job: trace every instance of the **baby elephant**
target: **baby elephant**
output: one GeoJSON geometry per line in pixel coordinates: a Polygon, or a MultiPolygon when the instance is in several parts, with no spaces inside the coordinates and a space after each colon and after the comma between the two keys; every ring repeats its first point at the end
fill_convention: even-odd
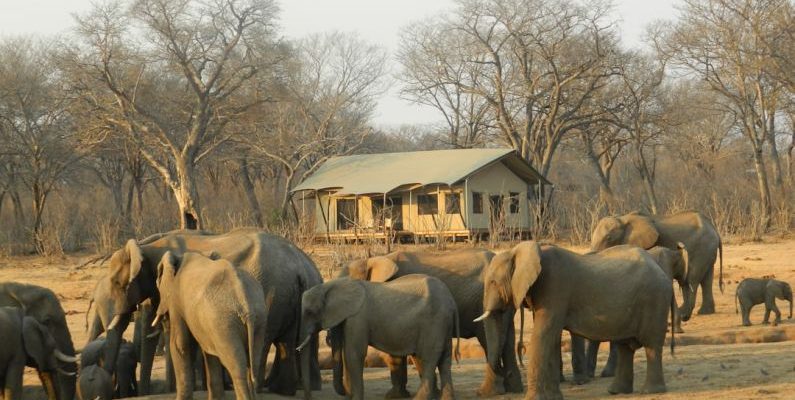
{"type": "Polygon", "coordinates": [[[79,375],[77,392],[79,400],[112,400],[114,392],[112,379],[109,373],[103,368],[96,364],[92,364],[81,368],[79,375]]]}
{"type": "Polygon", "coordinates": [[[169,345],[176,378],[177,398],[183,399],[192,397],[194,343],[198,343],[204,354],[210,398],[223,398],[222,364],[229,372],[233,382],[235,394],[238,400],[255,398],[255,374],[261,361],[265,344],[267,316],[265,298],[261,285],[245,271],[235,268],[228,260],[209,258],[199,253],[187,252],[182,257],[168,251],[163,256],[158,267],[157,285],[161,299],[153,326],[157,324],[164,314],[169,314],[170,340],[169,345]]]}
{"type": "Polygon", "coordinates": [[[765,313],[763,324],[768,324],[771,310],[776,314],[775,319],[772,324],[775,326],[781,321],[781,314],[775,303],[776,298],[789,301],[789,318],[792,319],[793,303],[793,297],[792,290],[789,284],[782,281],[771,279],[748,278],[741,281],[736,290],[735,299],[736,313],[738,312],[737,307],[737,301],[739,300],[740,308],[742,315],[742,322],[744,326],[751,326],[749,316],[751,308],[755,305],[765,303],[765,313]]]}
{"type": "MultiPolygon", "coordinates": [[[[448,288],[437,278],[419,274],[410,274],[384,283],[339,278],[311,288],[303,294],[301,331],[306,340],[299,346],[299,350],[308,343],[313,334],[321,329],[330,329],[332,354],[336,363],[334,370],[334,385],[338,392],[343,386],[354,400],[364,399],[363,380],[363,367],[368,345],[394,356],[414,355],[416,365],[421,377],[421,384],[414,399],[426,399],[435,397],[436,373],[438,368],[441,384],[441,399],[454,399],[454,394],[451,373],[453,335],[458,336],[458,318],[456,304],[448,288]]],[[[302,362],[302,370],[308,370],[308,365],[302,362]]],[[[305,390],[305,397],[310,398],[311,392],[305,390]]]]}

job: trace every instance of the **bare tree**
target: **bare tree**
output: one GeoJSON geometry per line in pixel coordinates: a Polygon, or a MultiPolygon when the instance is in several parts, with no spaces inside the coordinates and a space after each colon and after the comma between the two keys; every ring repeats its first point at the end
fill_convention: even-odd
{"type": "Polygon", "coordinates": [[[493,123],[493,116],[490,106],[483,97],[464,88],[477,86],[482,73],[474,59],[472,65],[456,62],[456,53],[463,45],[461,38],[444,20],[438,18],[412,24],[403,29],[401,36],[401,43],[397,59],[403,67],[398,77],[404,84],[400,91],[401,97],[415,103],[432,107],[439,111],[445,122],[447,135],[446,144],[453,148],[465,148],[480,147],[489,139],[487,135],[493,123]]]}
{"type": "Polygon", "coordinates": [[[271,0],[190,1],[138,0],[127,10],[122,3],[99,4],[88,14],[77,18],[83,47],[70,54],[72,69],[78,72],[74,87],[81,91],[81,98],[90,103],[102,116],[99,126],[104,124],[108,133],[121,132],[140,149],[141,154],[171,190],[177,203],[182,228],[201,228],[202,222],[196,179],[198,163],[239,132],[227,129],[227,124],[263,102],[268,97],[257,84],[259,76],[272,65],[273,42],[269,40],[277,8],[271,0]]]}
{"type": "Polygon", "coordinates": [[[313,35],[295,44],[295,56],[288,72],[282,97],[277,102],[268,105],[262,113],[263,120],[255,121],[257,133],[246,138],[254,153],[265,155],[281,166],[284,179],[282,183],[281,210],[286,213],[290,204],[290,189],[314,171],[331,156],[350,154],[357,150],[372,131],[368,123],[378,96],[385,90],[384,77],[387,52],[349,34],[333,32],[322,35],[313,35]]]}
{"type": "MultiPolygon", "coordinates": [[[[6,157],[11,157],[5,168],[7,179],[18,180],[28,189],[32,202],[32,219],[30,228],[33,240],[38,250],[42,249],[42,236],[43,216],[47,199],[80,158],[76,148],[72,119],[68,113],[70,98],[66,97],[59,84],[58,72],[47,55],[53,50],[49,44],[22,38],[6,40],[0,44],[0,125],[0,137],[6,157]]],[[[19,208],[19,197],[11,185],[5,189],[10,190],[15,208],[19,208]]]]}
{"type": "Polygon", "coordinates": [[[566,135],[600,119],[604,115],[592,113],[594,109],[585,106],[592,96],[602,88],[613,74],[614,53],[617,45],[613,26],[606,18],[609,8],[599,3],[582,4],[564,0],[460,0],[456,14],[448,23],[449,34],[460,36],[458,50],[446,59],[445,63],[461,65],[469,78],[465,81],[452,80],[446,83],[460,86],[461,92],[474,94],[487,103],[503,141],[515,149],[545,176],[549,173],[556,150],[566,135]]]}
{"type": "Polygon", "coordinates": [[[781,84],[771,72],[769,56],[760,50],[764,38],[770,36],[769,29],[775,29],[775,25],[768,24],[790,4],[785,0],[764,1],[728,0],[685,0],[681,19],[668,35],[664,51],[670,55],[673,62],[701,78],[727,101],[752,149],[761,207],[760,223],[765,228],[769,227],[772,209],[771,193],[763,146],[770,145],[774,167],[780,176],[780,168],[774,138],[776,103],[781,93],[781,84]]]}

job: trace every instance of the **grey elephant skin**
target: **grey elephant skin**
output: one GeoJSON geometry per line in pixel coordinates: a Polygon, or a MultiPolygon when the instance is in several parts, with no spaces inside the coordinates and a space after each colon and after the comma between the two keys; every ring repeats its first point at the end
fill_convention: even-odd
{"type": "Polygon", "coordinates": [[[66,373],[58,367],[58,359],[71,362],[77,361],[72,357],[68,357],[59,351],[56,342],[45,326],[41,324],[32,317],[26,316],[22,308],[2,306],[0,310],[0,341],[3,345],[0,350],[0,374],[2,378],[4,396],[5,400],[15,400],[22,399],[23,379],[24,369],[26,365],[37,369],[48,399],[59,399],[55,387],[55,376],[66,373]]]}
{"type": "MultiPolygon", "coordinates": [[[[512,313],[506,313],[500,320],[490,319],[485,324],[473,322],[475,318],[483,313],[483,281],[482,272],[494,256],[493,252],[483,249],[465,249],[450,252],[440,253],[398,251],[382,256],[353,261],[347,267],[342,269],[339,276],[375,282],[383,282],[411,274],[424,274],[438,278],[448,287],[456,303],[461,322],[460,327],[460,338],[469,338],[476,337],[484,350],[488,350],[486,344],[486,329],[493,330],[492,335],[499,336],[503,346],[493,355],[494,360],[486,365],[485,377],[477,392],[481,396],[489,396],[506,392],[519,393],[524,391],[515,351],[515,330],[512,313]],[[491,365],[499,365],[499,369],[493,370],[491,365]]],[[[397,366],[390,365],[393,386],[386,397],[406,397],[406,361],[397,359],[397,366]]]]}
{"type": "Polygon", "coordinates": [[[680,309],[680,316],[683,321],[689,320],[695,306],[698,288],[702,287],[702,302],[698,314],[711,314],[715,312],[715,306],[713,294],[714,264],[720,253],[720,264],[719,287],[723,290],[722,272],[723,268],[722,245],[721,239],[713,223],[702,214],[694,211],[689,211],[660,217],[650,216],[636,212],[617,217],[606,217],[600,220],[592,234],[591,249],[597,251],[620,244],[631,244],[647,249],[657,246],[662,246],[673,250],[677,250],[677,243],[682,242],[688,250],[689,259],[688,284],[681,287],[684,303],[680,309]]]}
{"type": "MultiPolygon", "coordinates": [[[[451,371],[452,355],[452,337],[457,334],[457,314],[455,302],[447,286],[438,279],[424,275],[412,274],[384,283],[373,283],[366,281],[339,278],[308,290],[303,297],[301,320],[305,341],[302,346],[320,329],[330,329],[332,351],[336,364],[334,368],[334,384],[338,391],[343,387],[352,399],[364,399],[363,368],[368,345],[394,356],[414,355],[421,377],[421,384],[413,398],[424,399],[435,397],[436,373],[438,368],[441,384],[441,399],[454,399],[451,371]],[[341,364],[345,364],[344,373],[341,364]]],[[[311,398],[311,391],[305,391],[305,398],[311,398]]],[[[301,365],[305,370],[308,365],[301,365]]]]}
{"type": "MultiPolygon", "coordinates": [[[[111,389],[115,397],[120,398],[134,397],[139,395],[138,385],[135,374],[137,366],[138,347],[127,341],[123,341],[116,362],[113,375],[107,374],[115,383],[115,387],[111,384],[111,389]]],[[[80,365],[81,375],[78,380],[78,391],[82,377],[82,371],[89,367],[95,366],[102,367],[104,361],[103,357],[106,349],[106,340],[103,338],[98,338],[87,344],[82,350],[80,354],[80,365]]],[[[102,379],[100,374],[96,372],[91,373],[96,377],[96,381],[92,386],[102,386],[102,379]]]]}
{"type": "MultiPolygon", "coordinates": [[[[123,367],[125,371],[115,373],[118,382],[120,378],[130,383],[129,385],[118,383],[119,388],[135,388],[134,396],[151,394],[151,377],[152,367],[160,332],[149,329],[154,316],[149,300],[139,306],[138,315],[135,321],[135,327],[133,343],[123,342],[120,348],[124,355],[120,355],[116,363],[116,368],[123,367]],[[131,359],[133,363],[141,362],[140,382],[137,382],[135,376],[127,377],[129,371],[135,372],[136,365],[128,366],[131,359]]],[[[88,333],[86,346],[81,354],[85,355],[86,348],[104,332],[113,319],[115,307],[110,291],[110,282],[104,274],[97,281],[86,312],[86,329],[88,333]],[[90,313],[93,304],[95,313],[90,313]]],[[[129,389],[121,389],[121,393],[116,393],[121,397],[130,397],[134,394],[129,389]]],[[[105,348],[104,338],[101,342],[103,352],[105,348]]],[[[99,364],[98,359],[88,364],[99,364]]],[[[91,346],[96,347],[97,343],[91,346]]]]}
{"type": "MultiPolygon", "coordinates": [[[[268,304],[269,317],[266,339],[266,350],[272,342],[280,352],[270,373],[267,388],[272,392],[285,395],[294,395],[298,387],[297,364],[297,353],[293,350],[297,341],[301,296],[305,290],[322,282],[322,278],[311,260],[297,247],[282,237],[247,228],[234,230],[225,234],[216,235],[193,231],[175,231],[154,235],[140,242],[132,240],[111,255],[108,277],[116,309],[107,333],[109,343],[106,358],[105,369],[113,366],[120,342],[121,334],[129,323],[130,315],[138,304],[150,298],[154,307],[159,306],[160,298],[156,286],[157,266],[165,252],[171,250],[177,252],[196,251],[208,254],[214,252],[237,267],[249,273],[259,281],[264,293],[273,294],[268,304]]],[[[309,352],[305,352],[300,355],[311,359],[312,389],[320,389],[320,376],[317,361],[317,340],[315,336],[309,352]]]]}
{"type": "MultiPolygon", "coordinates": [[[[666,275],[669,279],[677,281],[680,286],[687,285],[686,279],[688,268],[688,253],[683,243],[678,243],[677,250],[673,250],[660,246],[656,246],[648,250],[649,254],[666,275]]],[[[586,357],[587,363],[587,372],[589,377],[594,377],[597,357],[600,341],[589,340],[586,357]]],[[[616,348],[611,342],[610,353],[607,363],[601,374],[602,377],[611,377],[615,375],[616,352],[616,348]]],[[[674,303],[673,314],[673,328],[675,333],[683,333],[681,326],[681,319],[674,303]]]]}
{"type": "MultiPolygon", "coordinates": [[[[2,282],[0,286],[0,306],[18,307],[25,309],[25,315],[33,318],[38,322],[46,327],[48,332],[54,338],[58,351],[70,358],[75,355],[74,345],[67,325],[65,313],[56,295],[49,289],[40,286],[11,282],[2,282]]],[[[58,374],[54,377],[58,400],[72,400],[75,396],[77,364],[73,362],[66,362],[60,359],[57,366],[69,374],[58,374]]]]}
{"type": "Polygon", "coordinates": [[[772,279],[746,278],[736,288],[735,299],[736,312],[738,312],[737,306],[738,300],[739,303],[743,326],[751,326],[749,317],[752,306],[759,304],[765,304],[765,312],[763,324],[768,324],[771,311],[775,313],[775,317],[771,325],[775,326],[781,322],[781,314],[775,303],[776,298],[789,301],[789,318],[792,319],[793,305],[793,296],[791,287],[788,282],[772,279]]]}
{"type": "Polygon", "coordinates": [[[110,400],[114,398],[114,394],[112,378],[108,372],[103,368],[98,365],[94,364],[85,367],[81,367],[78,382],[78,386],[77,391],[79,400],[110,400]]]}
{"type": "MultiPolygon", "coordinates": [[[[673,289],[670,281],[647,252],[634,246],[619,246],[593,254],[582,255],[554,246],[542,246],[533,241],[520,243],[512,249],[496,255],[484,272],[484,314],[481,319],[491,318],[492,314],[511,307],[518,308],[524,301],[533,311],[534,329],[529,350],[527,399],[562,399],[559,386],[560,356],[560,336],[563,329],[592,340],[615,341],[617,348],[617,361],[616,374],[609,388],[609,393],[631,393],[633,389],[633,356],[636,349],[644,346],[646,353],[647,369],[643,392],[654,393],[666,391],[662,366],[662,350],[667,330],[667,316],[673,302],[673,289]]],[[[487,337],[489,347],[496,341],[487,337]]]]}
{"type": "Polygon", "coordinates": [[[158,266],[157,285],[161,299],[156,314],[158,319],[168,314],[170,337],[169,345],[176,375],[177,399],[191,399],[194,384],[192,358],[197,342],[203,353],[209,379],[208,388],[210,398],[223,398],[224,394],[222,366],[229,370],[237,400],[255,398],[255,374],[262,362],[268,317],[265,296],[259,283],[244,270],[235,268],[228,260],[209,258],[199,253],[189,252],[179,255],[167,250],[158,266]]]}

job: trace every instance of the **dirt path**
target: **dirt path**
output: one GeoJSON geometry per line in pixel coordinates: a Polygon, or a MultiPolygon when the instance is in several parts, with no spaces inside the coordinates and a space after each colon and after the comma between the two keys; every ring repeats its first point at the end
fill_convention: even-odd
{"type": "MultiPolygon", "coordinates": [[[[669,393],[662,395],[607,396],[608,379],[597,379],[587,385],[575,386],[568,382],[561,385],[565,398],[577,399],[617,398],[622,399],[679,399],[685,396],[696,399],[722,399],[726,400],[756,398],[795,399],[795,323],[786,319],[787,303],[778,303],[785,319],[779,327],[762,326],[763,306],[755,307],[751,316],[753,328],[740,327],[740,317],[734,312],[734,293],[737,285],[743,278],[773,275],[778,279],[795,283],[795,239],[770,243],[754,243],[742,245],[727,245],[724,249],[724,279],[727,284],[723,294],[715,288],[717,314],[696,317],[682,325],[686,333],[679,336],[675,358],[666,351],[664,365],[669,393]]],[[[81,348],[85,341],[85,311],[96,279],[105,272],[105,267],[74,268],[86,257],[72,257],[62,260],[17,257],[0,261],[0,281],[12,280],[45,286],[54,290],[62,302],[76,347],[81,348]]],[[[483,364],[480,348],[471,341],[465,341],[463,353],[469,358],[454,366],[453,376],[457,397],[461,399],[476,399],[475,391],[482,378],[483,364]]],[[[381,368],[370,368],[365,373],[366,398],[382,398],[389,385],[388,372],[381,368]]],[[[34,370],[28,370],[25,377],[26,399],[45,399],[34,370]]],[[[635,388],[641,388],[645,373],[645,355],[640,350],[635,357],[635,388]]],[[[314,394],[316,399],[338,399],[330,384],[330,371],[324,371],[324,390],[314,394]]],[[[154,370],[154,380],[161,380],[163,376],[163,360],[158,357],[154,370]]],[[[564,372],[571,377],[569,354],[564,354],[564,372]]],[[[419,380],[411,369],[410,389],[416,389],[419,380]]],[[[521,399],[520,395],[504,395],[499,399],[521,399]]],[[[532,334],[532,322],[527,318],[527,335],[532,334]]],[[[600,370],[606,356],[604,350],[600,356],[600,370]]],[[[197,393],[196,399],[204,398],[203,393],[197,393]]],[[[152,398],[173,398],[166,395],[152,398]]]]}

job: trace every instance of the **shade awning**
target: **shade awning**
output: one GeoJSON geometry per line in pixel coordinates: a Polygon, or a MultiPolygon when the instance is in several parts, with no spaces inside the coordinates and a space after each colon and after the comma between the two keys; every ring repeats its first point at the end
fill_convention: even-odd
{"type": "Polygon", "coordinates": [[[309,190],[334,192],[338,195],[384,194],[409,185],[425,186],[438,184],[451,186],[486,167],[497,162],[501,162],[514,173],[529,184],[550,183],[511,149],[497,148],[495,149],[461,149],[356,155],[330,158],[314,173],[303,182],[294,188],[292,192],[309,190]]]}

